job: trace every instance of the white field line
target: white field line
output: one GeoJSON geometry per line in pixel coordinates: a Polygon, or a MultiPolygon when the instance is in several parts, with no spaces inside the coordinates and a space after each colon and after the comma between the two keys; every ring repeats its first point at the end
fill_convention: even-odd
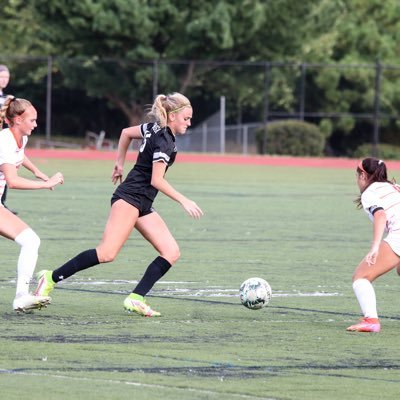
{"type": "MultiPolygon", "coordinates": [[[[37,376],[55,379],[61,379],[75,381],[85,381],[96,382],[119,385],[130,385],[138,387],[154,389],[154,388],[174,391],[186,393],[194,393],[211,395],[215,396],[228,395],[233,398],[255,399],[272,400],[276,400],[276,399],[236,393],[227,393],[201,389],[189,388],[175,387],[166,385],[154,384],[150,384],[132,381],[128,381],[108,379],[104,379],[84,377],[77,377],[55,374],[49,374],[29,372],[25,372],[1,369],[0,370],[0,374],[20,375],[27,376],[37,376]]],[[[222,375],[219,380],[223,381],[222,375]]]]}
{"type": "MultiPolygon", "coordinates": [[[[232,289],[203,289],[199,290],[183,289],[175,290],[171,290],[159,292],[154,291],[154,294],[158,296],[166,296],[171,295],[189,297],[227,297],[225,298],[238,297],[239,295],[238,290],[232,289]]],[[[342,295],[338,293],[314,292],[307,293],[297,292],[287,293],[283,292],[273,292],[271,297],[328,297],[339,296],[342,295]]]]}
{"type": "MultiPolygon", "coordinates": [[[[171,281],[162,281],[157,283],[158,289],[157,287],[153,289],[152,294],[159,296],[169,296],[169,295],[189,297],[211,297],[230,298],[239,296],[239,289],[225,288],[218,286],[212,286],[204,289],[190,288],[191,285],[199,286],[199,282],[171,281]],[[187,287],[178,288],[174,285],[184,285],[187,287]],[[161,286],[174,286],[163,289],[159,288],[161,286]]],[[[59,286],[113,286],[130,285],[130,289],[139,282],[135,280],[112,280],[108,281],[104,280],[100,281],[96,281],[91,279],[83,280],[74,279],[58,283],[59,286]]],[[[332,292],[323,290],[318,290],[310,292],[295,290],[287,292],[278,290],[272,290],[272,297],[329,297],[342,296],[342,293],[336,291],[332,292]]],[[[7,283],[15,284],[16,280],[11,280],[7,283]]],[[[117,290],[116,293],[124,293],[127,291],[117,290]]]]}
{"type": "MultiPolygon", "coordinates": [[[[177,281],[161,281],[157,283],[158,289],[157,287],[153,289],[152,294],[159,296],[170,296],[170,295],[186,297],[211,297],[230,298],[239,296],[239,292],[238,288],[226,288],[219,286],[210,286],[205,288],[191,287],[189,286],[199,285],[199,282],[177,281]],[[160,286],[164,286],[166,288],[160,288],[160,286]]],[[[114,286],[129,285],[130,287],[137,284],[137,281],[133,280],[112,280],[108,281],[104,280],[98,281],[90,279],[86,280],[81,280],[75,279],[68,281],[60,282],[59,285],[66,286],[114,286]]],[[[332,292],[331,291],[319,290],[308,292],[296,290],[290,291],[273,290],[272,297],[329,297],[340,296],[343,294],[336,291],[332,292]]],[[[320,285],[318,289],[322,289],[320,285]]],[[[117,293],[121,293],[120,289],[117,293]]]]}

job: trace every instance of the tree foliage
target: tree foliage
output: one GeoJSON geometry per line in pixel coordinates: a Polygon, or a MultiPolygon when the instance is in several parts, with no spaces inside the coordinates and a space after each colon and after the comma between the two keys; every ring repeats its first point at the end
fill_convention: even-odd
{"type": "MultiPolygon", "coordinates": [[[[309,75],[309,91],[319,95],[311,99],[308,105],[315,108],[319,103],[324,111],[348,113],[374,113],[376,89],[376,78],[380,73],[380,112],[389,115],[396,115],[400,99],[398,95],[400,86],[399,73],[392,70],[393,65],[398,67],[399,51],[399,29],[400,3],[395,0],[380,1],[376,0],[365,1],[361,0],[323,0],[314,6],[306,27],[313,33],[310,40],[303,44],[302,49],[303,60],[310,63],[324,63],[332,65],[350,65],[346,68],[321,68],[313,70],[309,75]]],[[[366,128],[365,124],[360,124],[353,118],[337,119],[331,125],[330,130],[341,131],[345,134],[358,132],[360,139],[365,139],[359,132],[362,126],[366,128]]],[[[380,121],[383,131],[396,129],[389,117],[380,121]]]]}
{"type": "MultiPolygon", "coordinates": [[[[159,79],[159,87],[161,91],[176,90],[185,92],[192,88],[215,89],[215,82],[219,80],[225,81],[224,93],[228,98],[239,99],[240,107],[262,101],[263,93],[247,87],[230,78],[228,70],[212,68],[213,82],[209,80],[210,68],[205,68],[196,61],[212,60],[249,61],[295,57],[300,40],[295,29],[286,29],[296,24],[295,16],[302,17],[307,13],[307,0],[294,8],[291,1],[281,0],[266,2],[261,0],[207,1],[165,0],[161,2],[153,0],[82,0],[78,1],[58,0],[16,0],[7,2],[4,12],[7,18],[0,22],[0,26],[6,26],[11,38],[2,54],[37,55],[48,55],[67,57],[83,57],[87,60],[78,66],[58,65],[56,71],[62,73],[64,86],[71,88],[81,88],[84,74],[90,77],[85,80],[86,93],[92,96],[106,97],[134,123],[144,99],[149,103],[153,94],[151,90],[153,77],[152,64],[145,66],[140,61],[161,60],[185,60],[192,61],[161,71],[159,79]],[[107,64],[100,62],[111,58],[120,61],[107,64]]],[[[261,85],[264,78],[262,72],[257,75],[261,85]]],[[[253,75],[249,71],[244,83],[253,75]]]]}
{"type": "MultiPolygon", "coordinates": [[[[370,66],[378,60],[383,64],[396,64],[399,56],[399,39],[400,3],[396,0],[377,1],[348,0],[303,0],[299,2],[291,0],[199,0],[195,2],[184,0],[1,0],[0,41],[3,56],[54,56],[56,61],[53,66],[55,88],[72,90],[94,99],[107,99],[110,105],[126,116],[128,124],[138,123],[142,116],[143,106],[151,102],[154,92],[182,91],[199,104],[203,101],[200,112],[207,112],[207,104],[215,104],[220,95],[226,96],[231,117],[261,119],[265,110],[265,86],[268,79],[270,109],[283,110],[295,110],[298,105],[298,89],[301,63],[341,65],[346,64],[364,64],[359,68],[332,68],[306,67],[307,107],[312,110],[350,112],[371,112],[374,103],[376,70],[370,66]],[[266,62],[291,62],[295,66],[291,69],[278,68],[266,69],[266,62]],[[251,63],[246,67],[234,63],[239,61],[251,63]]],[[[382,109],[391,114],[396,111],[400,102],[399,77],[390,70],[383,70],[382,91],[382,109]]],[[[352,131],[356,121],[348,118],[334,121],[320,121],[324,130],[352,131]]],[[[18,74],[17,80],[29,78],[38,82],[45,78],[46,68],[38,64],[24,74],[18,74]]]]}

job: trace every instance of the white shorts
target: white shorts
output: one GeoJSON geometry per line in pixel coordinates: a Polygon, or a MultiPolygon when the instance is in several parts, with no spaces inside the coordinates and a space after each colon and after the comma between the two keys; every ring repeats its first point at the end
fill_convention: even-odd
{"type": "Polygon", "coordinates": [[[384,239],[384,241],[388,243],[392,250],[400,257],[400,234],[395,234],[389,233],[384,239]]]}

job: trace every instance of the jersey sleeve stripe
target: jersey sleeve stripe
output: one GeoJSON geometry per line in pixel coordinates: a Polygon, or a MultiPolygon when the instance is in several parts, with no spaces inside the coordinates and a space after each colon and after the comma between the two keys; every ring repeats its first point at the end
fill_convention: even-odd
{"type": "Polygon", "coordinates": [[[145,137],[145,135],[148,130],[148,123],[146,123],[141,125],[140,124],[140,128],[142,136],[143,137],[145,137]]]}
{"type": "Polygon", "coordinates": [[[170,158],[166,153],[160,152],[155,152],[153,155],[153,162],[157,162],[161,160],[167,163],[169,162],[170,158]]]}

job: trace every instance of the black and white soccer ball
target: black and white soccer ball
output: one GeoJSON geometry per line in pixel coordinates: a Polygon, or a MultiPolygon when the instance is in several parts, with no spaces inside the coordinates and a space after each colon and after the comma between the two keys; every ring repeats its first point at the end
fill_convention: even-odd
{"type": "Polygon", "coordinates": [[[243,305],[248,308],[254,310],[260,309],[268,305],[271,299],[272,295],[272,291],[271,287],[267,281],[261,278],[254,277],[246,280],[241,284],[239,291],[240,300],[243,305]]]}

